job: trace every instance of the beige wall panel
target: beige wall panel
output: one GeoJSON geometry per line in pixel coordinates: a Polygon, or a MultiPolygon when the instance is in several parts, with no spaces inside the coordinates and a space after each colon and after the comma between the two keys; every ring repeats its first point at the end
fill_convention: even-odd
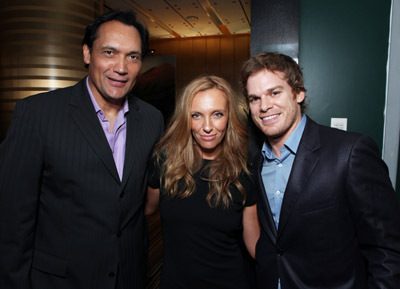
{"type": "MultiPolygon", "coordinates": [[[[12,101],[16,102],[18,100],[32,95],[37,94],[44,92],[46,92],[49,90],[35,88],[35,90],[30,89],[24,90],[23,91],[22,88],[15,91],[8,91],[6,97],[1,100],[6,101],[12,101]]],[[[1,105],[0,107],[1,109],[1,105]]]]}
{"type": "Polygon", "coordinates": [[[189,80],[193,78],[193,68],[191,64],[191,63],[193,56],[193,42],[192,38],[186,38],[188,39],[183,39],[179,41],[180,45],[179,49],[179,53],[177,59],[177,68],[176,66],[177,77],[182,79],[189,80]]]}
{"type": "Polygon", "coordinates": [[[175,39],[161,39],[157,40],[151,40],[149,41],[149,45],[150,49],[155,49],[155,54],[158,55],[176,55],[179,50],[179,40],[175,39]]]}
{"type": "Polygon", "coordinates": [[[64,56],[64,57],[57,55],[40,56],[38,55],[27,55],[15,57],[16,56],[6,56],[2,58],[1,63],[4,68],[8,68],[17,67],[22,69],[26,67],[36,68],[49,67],[57,67],[61,69],[68,67],[74,70],[86,71],[82,57],[81,53],[77,57],[72,59],[64,56]]]}
{"type": "Polygon", "coordinates": [[[233,86],[237,93],[240,92],[238,83],[240,74],[240,69],[244,61],[248,59],[250,54],[250,34],[241,34],[243,35],[223,36],[217,36],[177,39],[155,39],[150,41],[150,47],[155,49],[155,55],[175,55],[177,60],[176,87],[177,92],[185,85],[196,76],[204,74],[215,74],[226,78],[233,86]]]}
{"type": "Polygon", "coordinates": [[[0,70],[0,79],[25,78],[48,78],[49,75],[56,78],[60,78],[78,81],[85,75],[86,75],[86,71],[77,70],[71,69],[66,69],[44,68],[32,68],[28,67],[21,71],[21,69],[17,67],[18,68],[10,68],[6,70],[0,70]]]}
{"type": "Polygon", "coordinates": [[[197,77],[206,73],[207,69],[206,60],[206,49],[207,41],[205,37],[200,37],[198,38],[193,38],[193,56],[190,63],[191,68],[193,77],[197,77]]]}
{"type": "Polygon", "coordinates": [[[220,57],[221,53],[221,48],[220,43],[221,37],[208,37],[207,40],[206,55],[207,73],[210,74],[216,75],[220,76],[220,67],[221,61],[220,57]]]}
{"type": "Polygon", "coordinates": [[[64,87],[73,85],[77,83],[77,81],[73,81],[56,79],[6,79],[4,80],[0,79],[0,89],[3,90],[11,89],[16,87],[25,89],[28,88],[48,88],[48,90],[56,89],[57,88],[62,88],[64,87]]]}
{"type": "Polygon", "coordinates": [[[234,56],[234,38],[230,37],[223,37],[225,38],[221,38],[220,44],[221,48],[220,59],[220,76],[224,78],[228,81],[233,84],[233,78],[234,56]]]}
{"type": "Polygon", "coordinates": [[[94,17],[102,13],[103,1],[99,0],[80,1],[76,0],[0,0],[0,37],[3,41],[0,47],[0,110],[2,114],[0,129],[0,140],[4,138],[4,127],[8,126],[10,116],[16,101],[32,94],[72,85],[87,74],[82,58],[82,47],[81,43],[86,25],[91,22],[94,17]]]}

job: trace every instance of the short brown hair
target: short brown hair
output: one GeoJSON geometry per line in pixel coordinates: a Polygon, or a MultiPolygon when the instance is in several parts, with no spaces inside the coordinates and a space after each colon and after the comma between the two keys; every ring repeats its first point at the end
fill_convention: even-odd
{"type": "MultiPolygon", "coordinates": [[[[247,81],[250,76],[264,69],[273,72],[278,71],[284,73],[286,80],[292,89],[294,93],[305,92],[303,76],[301,69],[297,63],[290,57],[286,55],[280,53],[274,52],[263,52],[247,60],[243,66],[241,70],[241,79],[240,84],[244,95],[247,99],[248,94],[247,89],[247,81]]],[[[301,107],[301,111],[304,112],[305,108],[305,102],[304,100],[300,103],[301,107]]]]}

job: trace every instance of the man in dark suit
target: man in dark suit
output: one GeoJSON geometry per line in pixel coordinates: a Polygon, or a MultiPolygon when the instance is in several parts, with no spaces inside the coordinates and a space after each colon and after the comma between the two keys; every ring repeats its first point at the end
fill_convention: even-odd
{"type": "Polygon", "coordinates": [[[400,207],[388,176],[387,167],[381,159],[376,145],[369,137],[354,133],[346,132],[319,125],[302,113],[305,96],[302,72],[296,62],[288,56],[276,53],[262,53],[247,61],[242,68],[242,87],[249,104],[252,120],[261,134],[261,145],[255,152],[253,163],[256,169],[255,180],[259,188],[258,211],[261,228],[261,235],[256,247],[256,259],[258,288],[276,289],[313,288],[363,289],[372,288],[400,289],[400,207]]]}
{"type": "Polygon", "coordinates": [[[136,19],[135,14],[129,11],[110,11],[87,26],[83,44],[83,60],[88,66],[88,76],[74,86],[29,97],[17,103],[7,136],[0,149],[0,289],[86,289],[143,288],[147,242],[143,206],[147,184],[147,164],[153,148],[163,133],[163,118],[159,111],[135,97],[127,97],[137,78],[147,46],[148,32],[136,19]]]}

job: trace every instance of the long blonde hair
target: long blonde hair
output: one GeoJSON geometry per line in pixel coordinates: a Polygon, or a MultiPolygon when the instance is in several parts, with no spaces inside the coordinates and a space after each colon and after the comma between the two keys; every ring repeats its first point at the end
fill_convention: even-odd
{"type": "Polygon", "coordinates": [[[209,182],[210,191],[207,196],[207,201],[210,206],[221,206],[225,208],[229,207],[232,201],[232,196],[230,192],[230,186],[234,184],[241,193],[245,203],[246,193],[238,178],[243,173],[249,174],[246,164],[247,156],[247,118],[243,106],[241,107],[235,94],[227,81],[217,76],[203,76],[193,80],[184,88],[176,104],[174,113],[164,136],[155,148],[155,154],[161,167],[160,175],[163,180],[162,185],[167,196],[173,198],[185,198],[191,195],[195,189],[195,182],[193,175],[200,170],[202,162],[202,156],[195,147],[191,132],[191,114],[190,110],[192,101],[195,95],[200,92],[215,88],[220,90],[225,94],[228,104],[228,122],[223,144],[215,160],[206,167],[207,175],[205,180],[209,182]]]}

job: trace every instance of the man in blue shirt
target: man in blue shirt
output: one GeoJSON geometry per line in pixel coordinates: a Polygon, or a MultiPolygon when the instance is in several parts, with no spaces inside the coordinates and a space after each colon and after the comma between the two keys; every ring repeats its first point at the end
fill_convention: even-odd
{"type": "Polygon", "coordinates": [[[285,289],[302,288],[339,288],[343,289],[390,288],[400,288],[400,207],[388,176],[387,167],[381,159],[376,145],[371,138],[355,133],[346,132],[319,125],[304,115],[305,88],[301,69],[290,57],[277,53],[261,53],[247,61],[242,68],[242,88],[249,104],[253,124],[258,128],[263,146],[252,152],[252,165],[257,169],[254,178],[259,189],[258,211],[261,228],[261,234],[256,249],[257,277],[258,288],[280,288],[285,289]]]}

